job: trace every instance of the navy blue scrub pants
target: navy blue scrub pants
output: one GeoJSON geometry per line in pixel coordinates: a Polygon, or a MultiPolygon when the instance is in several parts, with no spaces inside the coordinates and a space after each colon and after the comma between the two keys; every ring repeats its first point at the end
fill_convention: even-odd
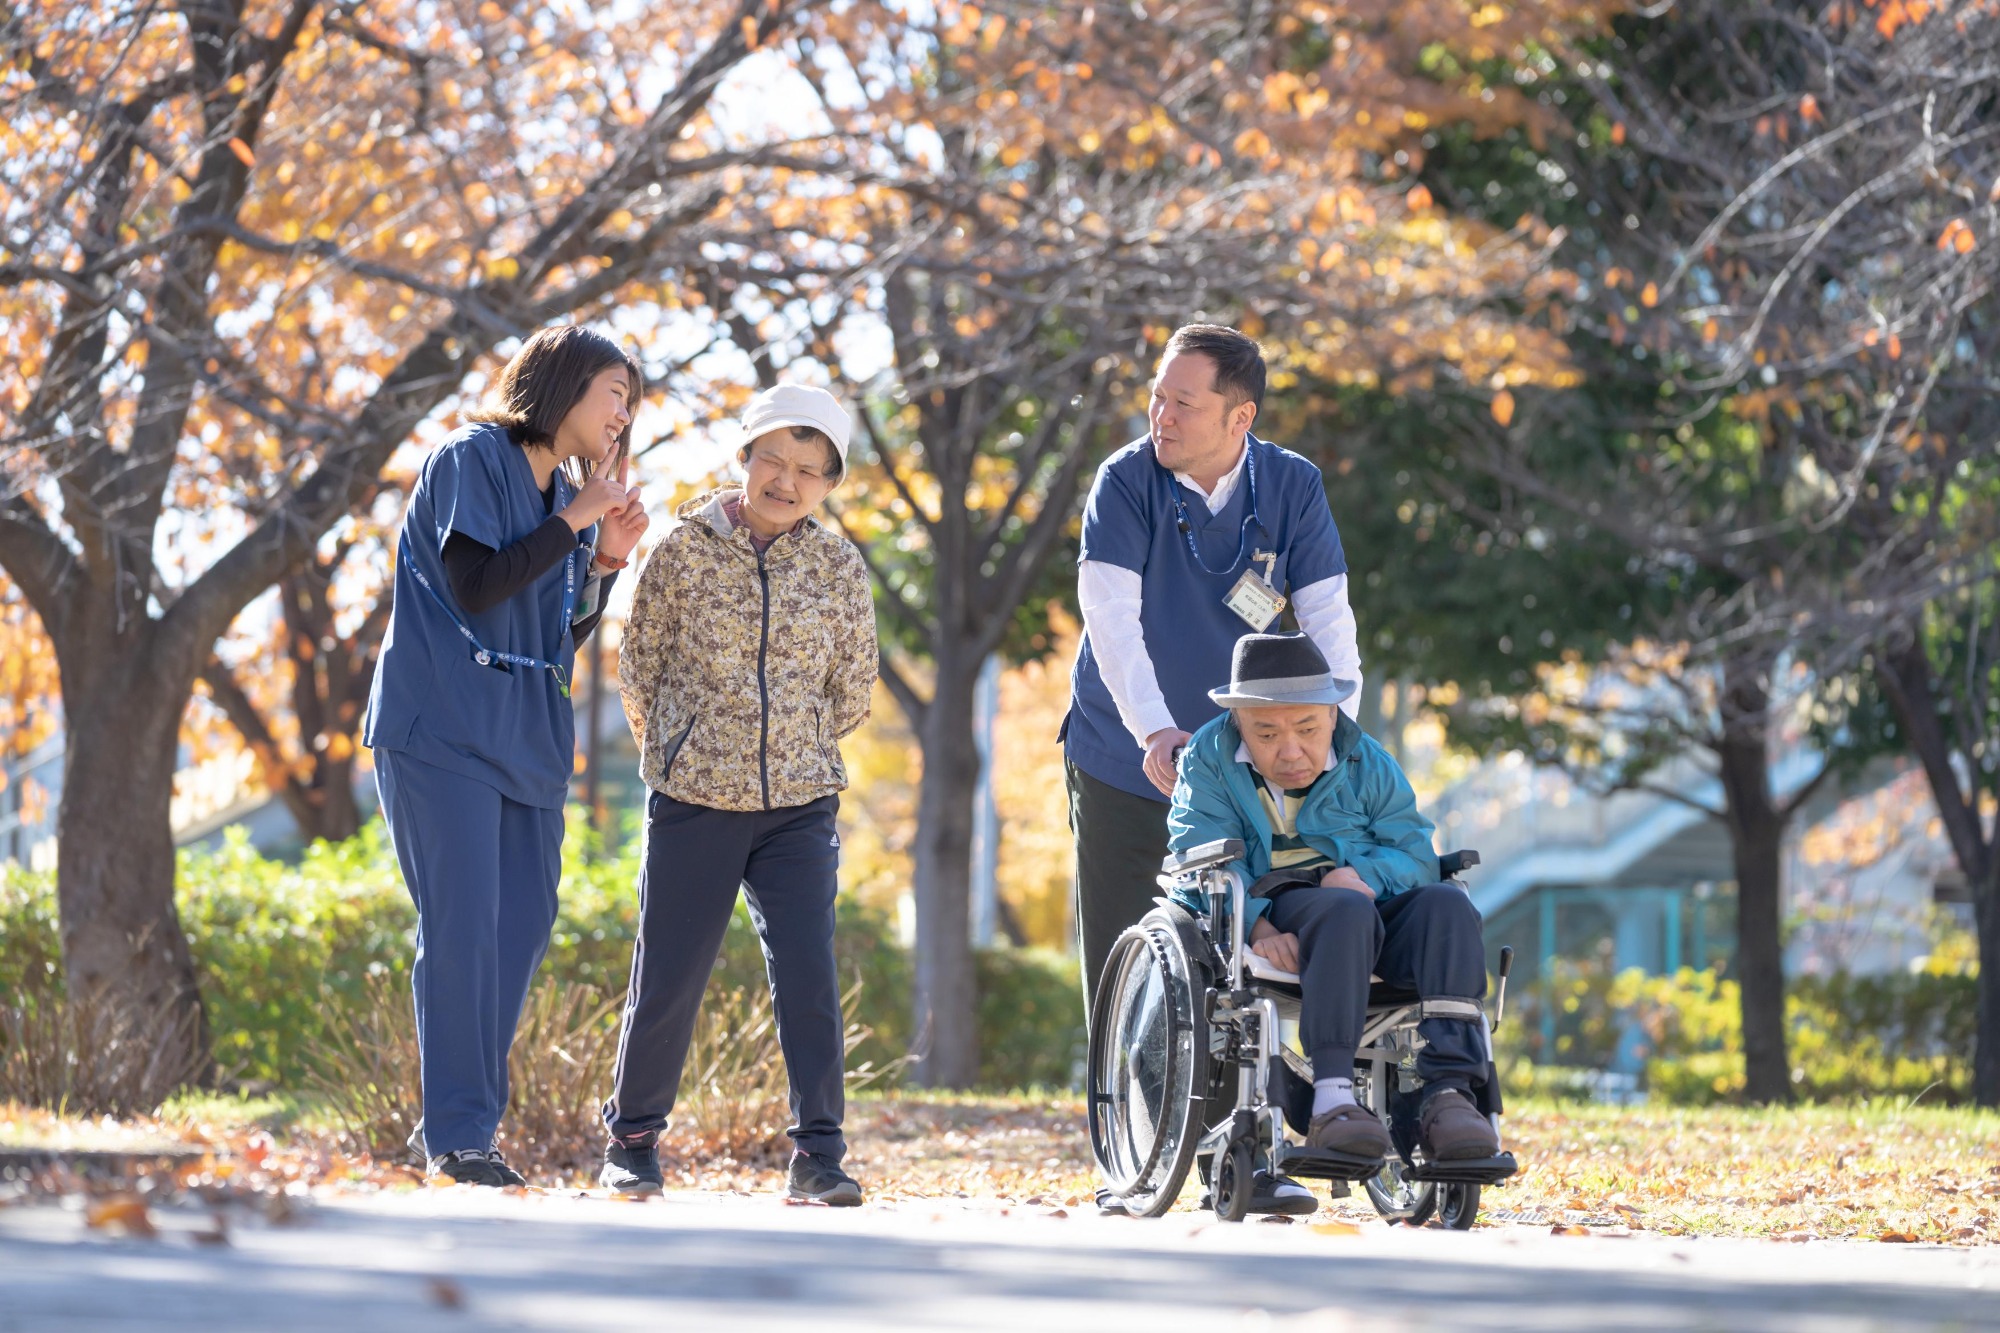
{"type": "Polygon", "coordinates": [[[557,911],[564,812],[515,802],[488,785],[390,750],[376,749],[374,763],[381,806],[400,865],[419,915],[412,983],[422,1070],[423,1146],[431,1158],[467,1148],[490,1150],[509,1096],[508,1055],[531,981],[545,954],[557,911]]]}
{"type": "Polygon", "coordinates": [[[788,1075],[793,1123],[787,1131],[799,1151],[844,1157],[844,1032],[833,943],[838,869],[837,796],[764,812],[723,811],[676,801],[655,791],[649,795],[644,859],[640,881],[640,923],[619,1047],[613,1095],[602,1110],[607,1129],[616,1138],[664,1129],[675,1100],[701,1002],[741,886],[763,947],[779,1037],[788,1075]]]}
{"type": "MultiPolygon", "coordinates": [[[[1286,889],[1271,899],[1269,918],[1275,929],[1298,936],[1301,972],[1301,1044],[1312,1062],[1315,1078],[1351,1077],[1366,1015],[1371,972],[1392,988],[1414,991],[1423,998],[1483,999],[1487,988],[1480,915],[1465,892],[1453,883],[1421,886],[1379,901],[1348,888],[1311,886],[1286,889]]],[[[1469,1094],[1486,1080],[1487,1061],[1481,1021],[1440,1017],[1421,1020],[1418,1029],[1426,1044],[1417,1054],[1417,1069],[1426,1093],[1454,1087],[1469,1094]]]]}

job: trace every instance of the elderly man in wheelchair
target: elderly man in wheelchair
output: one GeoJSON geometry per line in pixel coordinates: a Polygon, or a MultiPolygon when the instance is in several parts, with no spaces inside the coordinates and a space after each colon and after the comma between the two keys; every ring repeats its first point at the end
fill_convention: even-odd
{"type": "MultiPolygon", "coordinates": [[[[1199,1161],[1218,1215],[1314,1212],[1319,1201],[1295,1176],[1328,1178],[1338,1198],[1358,1179],[1383,1215],[1417,1225],[1437,1211],[1448,1226],[1470,1227],[1481,1187],[1513,1174],[1514,1158],[1501,1151],[1479,914],[1453,877],[1476,853],[1438,858],[1408,782],[1393,758],[1336,707],[1355,687],[1333,678],[1318,648],[1303,634],[1250,634],[1237,643],[1229,686],[1210,693],[1226,711],[1194,734],[1182,756],[1169,824],[1171,851],[1159,880],[1170,895],[1117,942],[1097,992],[1089,1055],[1091,1131],[1107,1208],[1154,1216],[1173,1206],[1192,1164],[1199,1161]]],[[[1511,950],[1502,950],[1501,996],[1511,950]]]]}

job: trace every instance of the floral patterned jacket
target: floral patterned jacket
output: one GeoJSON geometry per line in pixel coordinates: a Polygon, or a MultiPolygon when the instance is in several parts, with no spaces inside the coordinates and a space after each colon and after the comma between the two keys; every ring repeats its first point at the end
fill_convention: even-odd
{"type": "Polygon", "coordinates": [[[623,705],[642,755],[641,776],[650,788],[678,801],[735,812],[799,806],[843,789],[848,782],[837,743],[866,720],[878,667],[877,635],[868,573],[859,552],[846,538],[809,519],[759,552],[723,508],[739,492],[723,489],[690,500],[677,511],[682,523],[657,542],[642,565],[620,652],[619,673],[623,705]]]}

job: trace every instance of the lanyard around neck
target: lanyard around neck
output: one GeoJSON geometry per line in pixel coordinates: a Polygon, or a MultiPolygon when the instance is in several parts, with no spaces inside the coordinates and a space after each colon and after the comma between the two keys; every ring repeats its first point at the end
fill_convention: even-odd
{"type": "Polygon", "coordinates": [[[1233,571],[1241,564],[1248,549],[1248,531],[1253,522],[1262,530],[1257,501],[1254,437],[1246,434],[1244,463],[1247,498],[1247,512],[1239,524],[1239,545],[1234,557],[1220,569],[1212,568],[1203,557],[1195,537],[1186,500],[1178,478],[1169,470],[1168,478],[1179,529],[1195,562],[1204,573],[1212,577],[1220,577],[1233,571]]]}

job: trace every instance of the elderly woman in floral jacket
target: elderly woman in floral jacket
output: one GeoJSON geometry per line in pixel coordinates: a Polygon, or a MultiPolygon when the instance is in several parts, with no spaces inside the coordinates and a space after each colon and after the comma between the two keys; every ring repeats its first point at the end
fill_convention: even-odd
{"type": "Polygon", "coordinates": [[[790,1194],[831,1204],[859,1204],[860,1186],[843,1171],[844,1043],[833,939],[838,860],[837,795],[847,783],[837,742],[865,721],[878,668],[876,629],[867,571],[857,548],[810,516],[844,475],[850,422],[839,402],[824,390],[788,384],[757,395],[744,416],[743,484],[700,497],[679,508],[681,524],[656,545],[642,567],[620,657],[621,693],[649,789],[639,928],[611,1098],[602,1112],[610,1135],[600,1180],[624,1195],[657,1192],[663,1183],[656,1145],[673,1103],[704,990],[741,884],[763,947],[792,1095],[790,1194]]]}

